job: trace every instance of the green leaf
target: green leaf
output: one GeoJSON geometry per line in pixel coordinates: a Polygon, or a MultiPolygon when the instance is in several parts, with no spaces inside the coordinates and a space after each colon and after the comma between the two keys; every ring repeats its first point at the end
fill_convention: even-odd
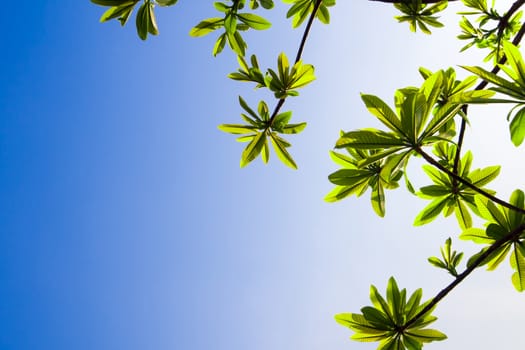
{"type": "Polygon", "coordinates": [[[414,226],[420,226],[428,223],[434,220],[443,210],[447,202],[448,196],[439,197],[434,200],[423,209],[416,218],[414,222],[414,226]]]}
{"type": "Polygon", "coordinates": [[[486,235],[489,237],[493,238],[495,241],[502,238],[506,235],[507,235],[510,229],[506,228],[494,223],[489,223],[487,227],[486,228],[486,235]]]}
{"type": "Polygon", "coordinates": [[[525,138],[525,107],[518,111],[512,120],[509,126],[511,137],[512,142],[516,146],[520,146],[525,138]]]}
{"type": "Polygon", "coordinates": [[[231,33],[227,31],[226,34],[226,38],[228,43],[230,47],[236,54],[241,56],[245,56],[245,51],[247,47],[247,46],[239,31],[235,31],[234,33],[231,33]]]}
{"type": "Polygon", "coordinates": [[[476,243],[485,244],[491,244],[495,242],[495,239],[491,237],[487,236],[485,230],[478,228],[467,228],[460,234],[459,238],[463,240],[470,240],[476,243]]]}
{"type": "Polygon", "coordinates": [[[409,350],[421,350],[422,348],[422,344],[414,338],[410,336],[405,334],[403,338],[403,342],[406,349],[409,350]]]}
{"type": "Polygon", "coordinates": [[[450,194],[450,189],[441,185],[428,185],[430,186],[425,186],[421,188],[420,189],[420,193],[418,193],[418,196],[425,198],[440,197],[445,196],[450,194]]]}
{"type": "Polygon", "coordinates": [[[202,21],[190,30],[189,35],[193,37],[200,37],[208,34],[222,27],[224,22],[223,18],[220,18],[217,17],[213,18],[209,18],[202,21]]]}
{"type": "Polygon", "coordinates": [[[306,121],[301,123],[297,124],[289,124],[283,127],[282,131],[280,131],[284,134],[295,134],[299,133],[304,130],[307,125],[306,121]]]}
{"type": "Polygon", "coordinates": [[[406,318],[407,320],[412,318],[413,317],[417,314],[422,296],[422,288],[421,290],[420,288],[415,291],[414,291],[406,304],[405,308],[405,312],[406,318]]]}
{"type": "Polygon", "coordinates": [[[359,168],[363,168],[371,165],[390,156],[400,156],[407,155],[407,158],[410,153],[410,151],[408,151],[404,153],[400,153],[396,154],[396,152],[398,152],[404,149],[406,147],[393,147],[395,148],[390,148],[383,151],[373,152],[373,154],[362,159],[357,164],[359,168]]]}
{"type": "Polygon", "coordinates": [[[91,0],[92,3],[103,6],[120,6],[126,3],[133,2],[137,2],[140,0],[91,0]]]}
{"type": "Polygon", "coordinates": [[[516,98],[525,98],[525,96],[522,91],[520,87],[515,83],[509,81],[503,78],[480,67],[460,66],[463,68],[475,74],[485,80],[497,86],[504,88],[506,92],[506,94],[516,98]]]}
{"type": "Polygon", "coordinates": [[[372,325],[376,328],[380,330],[389,331],[389,321],[385,314],[375,308],[370,306],[367,306],[360,309],[365,319],[372,325]]]}
{"type": "MultiPolygon", "coordinates": [[[[512,282],[517,291],[522,292],[525,290],[525,257],[522,255],[520,249],[514,248],[510,258],[510,262],[511,266],[515,271],[512,276],[512,282]]],[[[520,243],[515,243],[516,245],[520,243]]]]}
{"type": "Polygon", "coordinates": [[[368,187],[368,179],[365,178],[351,185],[347,186],[337,186],[333,189],[325,196],[324,200],[327,202],[335,202],[343,199],[351,195],[355,194],[358,196],[365,192],[368,187]]]}
{"type": "Polygon", "coordinates": [[[405,300],[401,300],[403,299],[400,292],[397,284],[394,278],[390,277],[388,281],[387,288],[387,301],[390,306],[391,311],[396,324],[402,323],[402,319],[405,300]]]}
{"type": "Polygon", "coordinates": [[[381,182],[378,181],[372,188],[371,202],[374,210],[378,216],[383,217],[385,216],[385,200],[384,189],[381,183],[381,182]]]}
{"type": "Polygon", "coordinates": [[[222,124],[218,126],[218,127],[221,131],[233,134],[243,134],[252,133],[257,129],[253,126],[236,124],[222,124]]]}
{"type": "Polygon", "coordinates": [[[238,13],[237,16],[238,19],[247,25],[251,28],[258,30],[263,30],[267,29],[271,27],[271,23],[264,18],[260,16],[256,15],[252,13],[238,13]]]}
{"type": "Polygon", "coordinates": [[[295,89],[303,87],[316,79],[314,73],[314,67],[309,64],[302,64],[302,61],[297,61],[292,68],[289,86],[288,85],[288,89],[295,89]]]}
{"type": "Polygon", "coordinates": [[[325,24],[329,24],[330,22],[330,14],[328,8],[325,6],[321,5],[316,15],[316,16],[321,22],[325,24]]]}
{"type": "Polygon", "coordinates": [[[240,96],[238,98],[240,106],[251,116],[255,119],[257,120],[261,120],[257,113],[254,112],[249,106],[244,99],[240,96]]]}
{"type": "Polygon", "coordinates": [[[254,134],[250,135],[243,136],[236,138],[237,143],[238,142],[242,142],[242,143],[246,142],[250,142],[256,135],[257,134],[254,134]]]}
{"type": "Polygon", "coordinates": [[[244,167],[256,158],[261,152],[266,142],[266,136],[265,132],[259,132],[247,146],[243,152],[241,156],[240,167],[244,167]]]}
{"type": "Polygon", "coordinates": [[[228,36],[229,35],[233,35],[237,30],[237,18],[234,13],[228,12],[224,19],[224,23],[223,25],[228,36]]]}
{"type": "Polygon", "coordinates": [[[149,32],[148,27],[149,23],[148,14],[147,3],[143,3],[139,8],[137,12],[136,21],[136,26],[138,35],[142,40],[146,40],[148,32],[149,32]]]}
{"type": "Polygon", "coordinates": [[[389,333],[388,331],[380,331],[376,333],[368,333],[370,332],[362,333],[355,333],[355,334],[351,336],[351,339],[356,341],[363,342],[372,342],[379,341],[385,338],[389,333]]]}
{"type": "Polygon", "coordinates": [[[422,167],[424,172],[428,175],[433,182],[445,188],[449,188],[451,187],[451,183],[449,177],[444,173],[434,167],[430,165],[425,165],[422,167]]]}
{"type": "Polygon", "coordinates": [[[504,41],[503,44],[503,50],[507,59],[508,64],[511,66],[516,76],[513,80],[515,80],[521,87],[525,87],[525,65],[521,54],[518,48],[511,43],[504,41]]]}
{"type": "Polygon", "coordinates": [[[447,339],[447,336],[443,333],[439,331],[432,329],[411,329],[406,332],[406,333],[421,342],[427,342],[438,341],[442,340],[447,339]]]}
{"type": "Polygon", "coordinates": [[[360,169],[341,169],[329,175],[329,181],[337,185],[346,186],[350,186],[354,185],[363,181],[368,181],[369,177],[375,175],[368,170],[360,169]]]}
{"type": "Polygon", "coordinates": [[[377,308],[384,313],[391,322],[392,323],[394,323],[394,319],[389,306],[386,300],[380,294],[375,286],[371,285],[370,290],[370,299],[376,308],[377,308]]]}
{"type": "Polygon", "coordinates": [[[156,0],[156,1],[159,5],[164,7],[171,6],[176,4],[178,0],[156,0]]]}
{"type": "Polygon", "coordinates": [[[367,129],[365,130],[352,131],[343,134],[336,143],[336,148],[351,147],[361,149],[378,149],[389,148],[395,146],[405,146],[404,142],[395,136],[394,134],[375,129],[367,129]]]}
{"type": "Polygon", "coordinates": [[[216,56],[223,51],[224,48],[227,40],[226,35],[226,33],[224,33],[220,35],[216,41],[213,48],[212,53],[214,57],[216,56]]]}
{"type": "Polygon", "coordinates": [[[471,227],[473,222],[472,221],[472,217],[467,207],[463,202],[462,200],[457,200],[456,203],[455,213],[456,217],[461,229],[465,230],[466,229],[471,227]]]}
{"type": "Polygon", "coordinates": [[[337,164],[338,164],[344,168],[349,169],[357,169],[355,164],[355,160],[348,156],[344,154],[335,152],[334,151],[330,151],[330,158],[337,164]]]}
{"type": "Polygon", "coordinates": [[[148,3],[147,10],[148,30],[149,33],[153,35],[158,35],[159,33],[155,15],[154,10],[154,4],[151,2],[148,3]]]}
{"type": "MultiPolygon", "coordinates": [[[[511,195],[509,202],[513,205],[519,208],[524,208],[524,204],[525,200],[523,191],[519,190],[515,190],[511,195]]],[[[522,224],[524,219],[524,215],[514,210],[509,210],[509,222],[511,228],[515,228],[522,224]]]]}
{"type": "Polygon", "coordinates": [[[405,135],[398,117],[392,109],[383,101],[379,98],[373,95],[361,94],[361,98],[365,104],[369,112],[375,116],[386,126],[393,131],[401,135],[405,135]]]}
{"type": "Polygon", "coordinates": [[[495,204],[484,197],[480,196],[481,195],[476,195],[474,199],[475,199],[475,204],[478,210],[480,215],[485,219],[491,222],[497,223],[499,225],[506,228],[506,219],[504,214],[497,208],[495,204]]]}
{"type": "Polygon", "coordinates": [[[511,245],[509,244],[505,244],[490,255],[487,260],[488,260],[487,265],[487,270],[491,271],[496,269],[506,257],[509,251],[510,251],[511,245]]]}
{"type": "Polygon", "coordinates": [[[287,125],[290,120],[292,116],[292,112],[291,111],[287,111],[279,114],[275,117],[272,124],[272,128],[277,131],[282,132],[283,128],[287,125]]]}
{"type": "Polygon", "coordinates": [[[127,1],[120,5],[111,7],[100,17],[100,22],[105,22],[117,18],[121,23],[121,25],[125,25],[131,14],[135,6],[136,2],[134,1],[127,1]]]}
{"type": "Polygon", "coordinates": [[[336,314],[335,317],[336,322],[357,332],[363,333],[374,334],[379,335],[385,332],[377,329],[366,320],[364,316],[360,314],[346,313],[336,314]]]}
{"type": "Polygon", "coordinates": [[[428,262],[432,265],[437,267],[440,268],[446,269],[447,267],[447,265],[438,258],[436,257],[430,257],[429,259],[428,257],[428,262]]]}
{"type": "Polygon", "coordinates": [[[264,164],[267,164],[269,160],[270,155],[268,143],[268,139],[266,137],[261,152],[261,157],[263,161],[264,164]]]}
{"type": "MultiPolygon", "coordinates": [[[[499,175],[501,167],[499,166],[492,166],[482,169],[478,169],[471,172],[468,177],[472,183],[478,187],[482,187],[487,184],[493,180],[499,175]]],[[[466,171],[463,175],[466,175],[466,171]]]]}
{"type": "Polygon", "coordinates": [[[444,125],[448,122],[458,114],[462,107],[463,106],[451,103],[446,103],[436,112],[426,127],[424,132],[420,135],[419,139],[422,141],[434,135],[440,131],[444,125]]]}
{"type": "Polygon", "coordinates": [[[291,155],[290,155],[286,149],[286,146],[282,139],[275,134],[276,133],[271,133],[270,136],[271,141],[275,151],[279,159],[286,165],[294,169],[297,169],[297,166],[291,155]]]}

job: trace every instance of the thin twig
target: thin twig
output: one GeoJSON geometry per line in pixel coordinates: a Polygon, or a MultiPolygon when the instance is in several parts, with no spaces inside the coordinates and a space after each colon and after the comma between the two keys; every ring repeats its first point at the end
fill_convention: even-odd
{"type": "Polygon", "coordinates": [[[502,200],[478,187],[467,180],[451,171],[434,159],[421,148],[416,146],[415,151],[423,157],[426,161],[445,173],[462,184],[480,194],[494,202],[499,204],[502,206],[515,211],[525,214],[525,209],[520,208],[513,205],[503,200],[502,200]]]}
{"type": "MultiPolygon", "coordinates": [[[[314,20],[317,13],[322,3],[322,0],[318,0],[315,4],[311,14],[307,22],[300,44],[295,60],[294,64],[301,60],[302,54],[309,34],[314,20]]],[[[272,124],[275,118],[278,114],[285,102],[285,98],[280,98],[273,112],[269,121],[269,125],[273,125],[272,124]]]]}
{"type": "Polygon", "coordinates": [[[406,329],[424,315],[431,310],[451,291],[469,275],[478,267],[482,264],[485,259],[506,243],[517,239],[522,234],[525,229],[525,224],[522,224],[515,229],[489,246],[487,250],[482,254],[469,266],[451,282],[448,286],[443,289],[434,297],[430,303],[411,319],[403,325],[403,329],[406,329]]]}

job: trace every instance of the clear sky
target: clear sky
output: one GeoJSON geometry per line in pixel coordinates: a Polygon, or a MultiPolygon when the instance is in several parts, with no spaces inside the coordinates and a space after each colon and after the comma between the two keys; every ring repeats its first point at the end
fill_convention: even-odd
{"type": "MultiPolygon", "coordinates": [[[[426,205],[402,190],[387,194],[387,218],[380,219],[374,215],[367,196],[334,204],[323,203],[323,196],[332,188],[326,177],[338,167],[327,157],[340,131],[378,125],[360,103],[359,92],[373,93],[390,102],[396,88],[421,83],[416,69],[422,65],[433,70],[461,64],[478,64],[479,56],[458,54],[456,6],[447,11],[447,27],[432,37],[410,33],[407,26],[395,24],[393,6],[365,1],[337,1],[330,26],[315,24],[304,55],[305,62],[315,64],[318,80],[285,105],[284,110],[293,110],[293,121],[308,121],[307,130],[289,139],[300,170],[290,171],[272,155],[269,166],[262,165],[260,159],[242,170],[238,167],[242,146],[216,129],[219,123],[239,123],[238,94],[254,105],[262,97],[249,86],[228,80],[225,76],[238,68],[234,56],[229,51],[214,59],[211,54],[215,35],[195,40],[188,36],[189,29],[202,19],[216,15],[211,1],[181,1],[177,6],[157,11],[161,35],[142,43],[135,34],[133,19],[124,30],[116,23],[97,23],[103,9],[86,1],[7,1],[2,7],[0,85],[0,349],[196,350],[375,349],[375,345],[350,342],[351,332],[333,322],[334,313],[355,312],[367,304],[370,283],[383,290],[391,274],[410,291],[421,286],[428,299],[451,279],[425,262],[449,236],[458,234],[455,224],[441,219],[426,228],[411,227],[416,212],[426,205]]],[[[432,344],[427,348],[515,349],[521,338],[525,303],[510,283],[510,270],[506,265],[494,273],[479,271],[438,307],[436,327],[450,336],[448,342],[432,344]]],[[[471,139],[476,167],[503,164],[502,178],[493,186],[505,199],[521,180],[523,150],[511,147],[503,114],[480,113],[473,126],[471,139]],[[508,157],[493,151],[493,145],[501,146],[508,157]]],[[[274,25],[271,30],[248,35],[249,52],[258,54],[262,66],[274,66],[279,51],[294,57],[302,30],[292,31],[285,17],[286,6],[278,2],[276,11],[265,13],[274,25]]],[[[419,185],[427,184],[414,167],[414,180],[419,185]]],[[[472,253],[478,248],[462,242],[459,247],[472,253]]]]}

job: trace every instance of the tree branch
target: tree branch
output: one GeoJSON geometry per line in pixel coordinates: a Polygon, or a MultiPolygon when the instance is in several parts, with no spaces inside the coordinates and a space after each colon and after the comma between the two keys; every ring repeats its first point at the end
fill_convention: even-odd
{"type": "Polygon", "coordinates": [[[403,328],[406,329],[424,315],[431,310],[451,291],[478,267],[482,264],[485,259],[506,243],[517,239],[522,234],[525,229],[525,224],[522,224],[506,235],[495,242],[468,267],[451,282],[448,286],[443,289],[434,297],[430,303],[404,325],[403,328]]]}
{"type": "MultiPolygon", "coordinates": [[[[314,20],[317,13],[322,3],[322,0],[317,0],[315,4],[304,31],[297,54],[295,60],[294,64],[301,60],[302,54],[309,34],[314,20]]],[[[281,98],[278,102],[271,116],[269,121],[269,125],[271,126],[275,118],[284,104],[286,98],[281,98]]]]}
{"type": "Polygon", "coordinates": [[[451,171],[434,159],[421,148],[418,147],[414,150],[423,157],[426,161],[445,173],[462,184],[480,194],[498,204],[509,209],[525,214],[525,209],[520,208],[513,205],[490,194],[482,189],[471,183],[467,180],[451,171]]]}

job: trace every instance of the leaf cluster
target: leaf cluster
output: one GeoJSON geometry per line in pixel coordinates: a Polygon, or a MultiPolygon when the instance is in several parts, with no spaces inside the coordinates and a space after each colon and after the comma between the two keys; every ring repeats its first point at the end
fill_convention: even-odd
{"type": "Polygon", "coordinates": [[[247,124],[223,124],[218,126],[220,130],[231,134],[244,135],[237,138],[238,142],[248,142],[241,156],[240,166],[244,167],[260,155],[264,163],[267,163],[269,159],[269,140],[278,157],[284,164],[296,170],[297,166],[290,153],[286,150],[292,145],[280,136],[280,134],[295,134],[301,132],[306,127],[306,123],[292,124],[289,123],[292,115],[291,111],[281,113],[271,120],[268,107],[264,101],[260,101],[257,110],[257,112],[250,108],[246,102],[239,96],[239,103],[246,113],[241,114],[242,118],[247,124]]]}
{"type": "Polygon", "coordinates": [[[360,162],[374,156],[376,152],[375,150],[364,150],[347,148],[348,155],[332,151],[330,153],[332,160],[344,168],[329,175],[329,181],[337,186],[324,198],[328,202],[333,202],[341,200],[351,195],[362,196],[370,187],[371,191],[371,201],[372,207],[378,216],[384,217],[386,210],[384,189],[394,189],[398,187],[398,182],[403,174],[402,168],[403,160],[401,156],[384,158],[363,167],[358,166],[360,162]]]}
{"type": "MultiPolygon", "coordinates": [[[[458,182],[456,178],[430,165],[424,165],[423,170],[433,182],[433,184],[421,188],[417,195],[424,199],[430,199],[431,201],[419,214],[416,218],[414,224],[417,226],[426,224],[432,221],[442,212],[446,218],[454,212],[459,225],[463,230],[472,226],[472,219],[470,210],[477,214],[477,209],[474,200],[476,193],[471,187],[467,187],[464,183],[458,182]]],[[[496,178],[500,171],[500,166],[491,166],[481,169],[470,170],[473,158],[472,154],[469,150],[458,162],[457,175],[472,184],[488,193],[494,194],[496,192],[483,187],[496,178]]],[[[457,150],[456,146],[448,143],[440,142],[435,145],[434,150],[434,154],[438,157],[441,165],[451,171],[454,170],[454,162],[457,150]]]]}
{"type": "MultiPolygon", "coordinates": [[[[525,138],[525,63],[521,54],[517,47],[505,41],[502,45],[503,51],[506,58],[506,64],[500,64],[499,68],[512,80],[508,80],[504,78],[477,66],[464,66],[464,68],[496,86],[489,88],[492,90],[510,97],[514,100],[506,100],[494,99],[492,100],[482,99],[478,102],[487,103],[514,103],[515,105],[507,115],[507,120],[512,119],[509,125],[511,139],[515,146],[520,146],[525,138]]],[[[472,99],[469,103],[477,103],[478,99],[472,99]]]]}
{"type": "MultiPolygon", "coordinates": [[[[245,6],[247,0],[229,0],[230,4],[222,2],[214,2],[215,9],[221,13],[223,17],[214,17],[203,20],[190,30],[190,36],[195,37],[200,37],[222,28],[224,31],[217,39],[213,49],[213,55],[215,56],[222,52],[226,44],[239,56],[244,56],[246,51],[247,45],[240,32],[250,29],[263,30],[270,28],[271,24],[268,20],[254,13],[246,12],[240,12],[245,6]]],[[[250,0],[250,8],[255,9],[260,6],[265,9],[269,9],[273,8],[273,1],[263,0],[256,1],[250,0]]]]}
{"type": "Polygon", "coordinates": [[[499,14],[497,10],[493,6],[489,8],[486,0],[463,0],[463,3],[471,10],[458,13],[464,15],[459,24],[462,31],[456,38],[470,41],[460,51],[464,51],[473,46],[483,49],[489,49],[489,54],[485,57],[485,61],[493,60],[497,63],[502,57],[501,46],[503,42],[507,41],[519,31],[521,24],[522,11],[519,11],[508,18],[499,14]],[[477,25],[464,16],[476,16],[474,21],[477,25]]]}
{"type": "MultiPolygon", "coordinates": [[[[472,266],[477,259],[482,255],[496,242],[503,239],[511,233],[514,237],[512,240],[506,241],[485,258],[480,265],[487,265],[487,270],[494,270],[506,257],[510,253],[510,264],[514,271],[511,279],[514,286],[517,290],[521,292],[525,290],[525,214],[499,206],[484,197],[477,195],[475,200],[480,216],[486,220],[485,228],[467,228],[461,233],[460,238],[466,240],[470,240],[479,244],[489,244],[478,253],[472,256],[468,261],[467,266],[472,266]]],[[[515,190],[510,197],[509,203],[519,208],[524,209],[524,193],[520,190],[515,190]]]]}
{"type": "MultiPolygon", "coordinates": [[[[147,39],[148,34],[154,35],[158,35],[159,31],[154,10],[156,4],[162,7],[168,7],[176,4],[178,0],[144,0],[137,10],[136,21],[136,27],[138,36],[143,40],[147,39]]],[[[141,0],[92,0],[90,1],[98,5],[109,7],[100,18],[101,23],[114,19],[117,19],[123,27],[127,22],[136,6],[141,0]]]]}
{"type": "Polygon", "coordinates": [[[443,11],[448,6],[448,1],[441,1],[432,5],[425,4],[420,0],[410,0],[408,1],[394,3],[395,8],[402,12],[403,15],[394,17],[400,22],[408,22],[411,31],[416,33],[417,26],[424,34],[431,34],[429,26],[438,28],[443,27],[443,25],[434,14],[443,11]]]}
{"type": "MultiPolygon", "coordinates": [[[[246,166],[261,153],[264,164],[269,161],[269,153],[268,138],[270,141],[279,159],[287,166],[296,169],[297,165],[287,150],[292,145],[278,134],[298,134],[306,127],[306,123],[289,124],[291,117],[291,111],[282,113],[274,112],[274,115],[270,115],[266,102],[260,101],[257,114],[239,97],[240,106],[248,113],[240,115],[247,124],[223,124],[219,126],[220,130],[234,134],[249,134],[238,138],[238,141],[249,142],[241,157],[241,167],[246,166]]],[[[283,102],[288,96],[299,96],[297,89],[307,85],[315,79],[313,65],[303,64],[300,59],[291,68],[286,54],[282,53],[278,56],[277,65],[277,70],[268,69],[265,75],[261,72],[256,55],[252,55],[250,60],[251,66],[242,56],[238,56],[240,69],[228,75],[231,79],[239,81],[256,83],[256,88],[266,87],[274,93],[275,98],[283,102]]]]}
{"type": "Polygon", "coordinates": [[[338,314],[334,317],[338,323],[349,328],[355,332],[351,339],[364,342],[380,342],[377,350],[420,350],[424,343],[443,340],[448,337],[438,330],[425,328],[438,318],[431,315],[432,308],[414,322],[413,318],[425,309],[431,300],[421,303],[422,290],[418,289],[407,299],[406,289],[399,289],[395,280],[392,276],[388,282],[386,293],[386,299],[379,293],[376,287],[372,285],[370,289],[370,298],[373,304],[372,306],[366,306],[361,309],[361,314],[349,313],[338,314]]]}
{"type": "Polygon", "coordinates": [[[461,252],[459,253],[451,249],[451,237],[446,240],[444,247],[440,247],[440,250],[442,259],[436,257],[432,257],[428,258],[428,262],[432,265],[439,268],[444,269],[449,272],[452,276],[457,277],[458,275],[457,269],[463,257],[463,253],[461,252]]]}
{"type": "MultiPolygon", "coordinates": [[[[295,28],[300,26],[311,14],[314,10],[318,1],[319,0],[283,0],[284,3],[293,4],[288,11],[286,15],[287,18],[292,18],[292,27],[295,28]]],[[[336,1],[334,0],[322,0],[318,10],[316,16],[322,23],[327,24],[330,22],[330,14],[328,8],[335,5],[336,1]]]]}
{"type": "Polygon", "coordinates": [[[239,55],[238,58],[240,69],[236,72],[229,74],[229,78],[240,81],[257,83],[256,88],[265,87],[272,91],[277,99],[283,99],[289,96],[299,96],[297,89],[303,87],[315,80],[314,67],[309,64],[304,64],[300,59],[291,67],[286,55],[282,53],[278,56],[277,65],[277,70],[268,69],[265,75],[262,74],[256,56],[252,54],[250,62],[252,66],[249,66],[245,59],[239,55]]]}
{"type": "MultiPolygon", "coordinates": [[[[421,73],[427,78],[420,88],[410,87],[398,90],[395,95],[395,111],[379,98],[373,95],[362,94],[361,97],[369,112],[387,127],[388,131],[370,128],[342,133],[336,144],[336,149],[346,149],[350,156],[345,162],[336,161],[345,167],[353,167],[351,171],[337,172],[329,176],[331,182],[342,187],[334,189],[326,198],[330,201],[339,200],[351,194],[361,195],[364,187],[365,170],[376,179],[369,183],[374,191],[381,194],[383,188],[395,188],[411,156],[420,152],[421,147],[443,142],[451,142],[453,124],[452,119],[461,112],[461,100],[473,95],[473,91],[466,91],[473,83],[473,78],[468,78],[462,82],[456,82],[453,70],[431,72],[422,68],[421,73]],[[341,180],[342,173],[348,175],[352,180],[341,180]],[[352,173],[357,171],[361,174],[358,181],[352,173]]],[[[384,211],[377,201],[373,201],[375,210],[380,216],[384,216],[384,211]]],[[[412,186],[408,180],[405,170],[404,175],[408,189],[413,192],[412,186]]],[[[493,92],[477,92],[483,96],[491,96],[493,92]]],[[[343,159],[340,154],[337,159],[343,159]]]]}

